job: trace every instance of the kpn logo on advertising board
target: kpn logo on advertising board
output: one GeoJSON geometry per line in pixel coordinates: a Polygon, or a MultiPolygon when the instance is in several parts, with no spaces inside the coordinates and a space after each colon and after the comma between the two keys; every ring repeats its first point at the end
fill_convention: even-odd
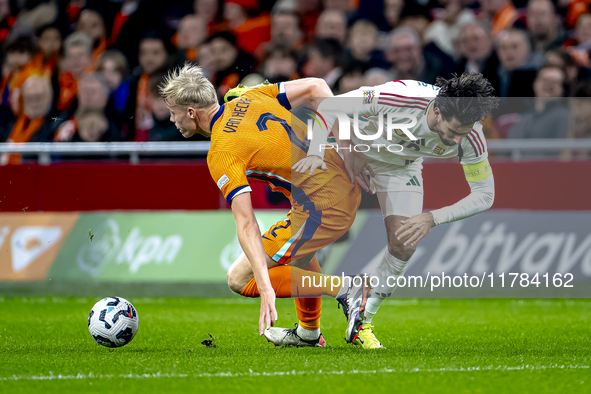
{"type": "Polygon", "coordinates": [[[380,112],[377,116],[368,117],[355,111],[351,117],[344,112],[336,110],[324,110],[321,112],[308,108],[305,114],[307,117],[307,138],[312,141],[315,131],[331,135],[332,130],[329,129],[329,125],[328,118],[338,121],[339,137],[340,141],[351,140],[351,128],[355,137],[362,142],[347,148],[329,143],[320,145],[320,150],[333,149],[338,151],[344,149],[349,151],[353,149],[358,152],[366,152],[372,149],[386,149],[393,153],[402,151],[403,146],[398,144],[390,144],[378,143],[378,139],[385,139],[389,142],[394,140],[393,134],[400,136],[404,135],[414,142],[417,138],[409,130],[417,125],[417,119],[415,115],[411,113],[402,112],[390,113],[385,114],[380,112]],[[377,130],[373,134],[364,129],[360,129],[360,118],[366,121],[372,120],[376,122],[377,130]]]}
{"type": "Polygon", "coordinates": [[[109,263],[125,264],[129,266],[128,271],[133,274],[137,273],[144,264],[172,264],[183,246],[183,238],[179,235],[170,235],[166,237],[159,235],[142,235],[139,227],[134,227],[125,234],[121,234],[118,222],[114,219],[107,219],[94,231],[97,235],[93,240],[82,245],[77,254],[77,263],[79,268],[93,277],[100,275],[109,263]]]}

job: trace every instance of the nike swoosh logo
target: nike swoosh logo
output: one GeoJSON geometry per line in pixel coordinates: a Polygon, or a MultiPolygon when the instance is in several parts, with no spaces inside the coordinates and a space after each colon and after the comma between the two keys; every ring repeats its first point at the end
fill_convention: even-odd
{"type": "Polygon", "coordinates": [[[272,240],[263,235],[262,238],[266,239],[271,241],[272,240]]]}

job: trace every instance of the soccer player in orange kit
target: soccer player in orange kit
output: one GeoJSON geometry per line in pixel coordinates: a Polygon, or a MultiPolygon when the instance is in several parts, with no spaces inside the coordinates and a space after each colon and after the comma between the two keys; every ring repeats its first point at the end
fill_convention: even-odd
{"type": "Polygon", "coordinates": [[[327,97],[333,95],[324,80],[312,78],[256,87],[247,91],[236,99],[221,106],[217,103],[216,90],[197,65],[186,64],[170,73],[160,87],[160,92],[171,113],[171,120],[186,138],[198,133],[211,138],[211,146],[207,160],[211,175],[231,207],[236,221],[238,237],[244,252],[228,270],[228,284],[233,291],[248,297],[261,297],[259,333],[277,345],[308,346],[325,346],[325,340],[320,331],[321,302],[319,296],[328,295],[338,299],[349,321],[346,340],[353,343],[357,334],[357,327],[351,326],[351,314],[358,313],[367,295],[368,289],[363,281],[343,280],[339,277],[322,274],[315,252],[340,238],[352,225],[361,197],[358,185],[350,181],[341,157],[332,150],[328,151],[321,170],[315,176],[292,170],[293,164],[307,157],[306,126],[291,114],[290,109],[306,102],[312,97],[327,97]],[[251,203],[249,182],[262,181],[291,199],[292,207],[285,220],[280,221],[261,235],[251,203]],[[275,297],[300,296],[295,300],[299,325],[293,329],[272,328],[277,317],[275,306],[275,297]],[[315,277],[313,283],[323,283],[322,287],[304,286],[303,277],[315,277]]]}

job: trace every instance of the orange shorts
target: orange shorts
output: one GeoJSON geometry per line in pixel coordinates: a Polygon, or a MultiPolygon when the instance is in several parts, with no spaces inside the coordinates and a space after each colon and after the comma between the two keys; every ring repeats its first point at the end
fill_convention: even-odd
{"type": "Polygon", "coordinates": [[[287,218],[278,222],[267,230],[262,236],[263,245],[267,255],[280,264],[288,264],[293,260],[303,257],[333,243],[346,233],[353,223],[361,200],[360,187],[352,187],[348,195],[336,205],[322,211],[316,210],[313,203],[301,205],[295,203],[287,214],[287,218]]]}

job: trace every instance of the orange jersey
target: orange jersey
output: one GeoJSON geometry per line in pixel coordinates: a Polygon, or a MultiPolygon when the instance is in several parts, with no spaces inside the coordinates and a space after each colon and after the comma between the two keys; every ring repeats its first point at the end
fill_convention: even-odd
{"type": "Polygon", "coordinates": [[[332,150],[328,150],[325,155],[325,162],[328,167],[327,171],[317,170],[314,175],[292,173],[291,167],[299,160],[306,157],[308,148],[305,125],[290,112],[291,107],[284,90],[284,85],[280,83],[251,89],[236,99],[222,106],[211,121],[211,147],[207,159],[210,173],[228,202],[241,193],[252,192],[248,182],[262,181],[268,183],[273,191],[280,191],[294,203],[303,206],[313,203],[314,208],[320,211],[336,205],[345,198],[356,185],[350,183],[340,156],[332,150]]]}

